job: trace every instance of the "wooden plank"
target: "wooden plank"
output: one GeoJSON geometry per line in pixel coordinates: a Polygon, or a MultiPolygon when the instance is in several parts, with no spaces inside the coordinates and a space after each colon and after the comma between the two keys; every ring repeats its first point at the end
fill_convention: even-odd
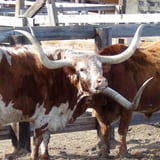
{"type": "MultiPolygon", "coordinates": [[[[59,24],[69,24],[67,25],[74,24],[78,23],[76,24],[82,23],[95,25],[93,24],[109,24],[126,23],[159,23],[160,21],[160,13],[154,14],[122,14],[124,15],[118,14],[99,14],[91,13],[89,14],[80,14],[82,15],[76,14],[59,14],[58,17],[59,24]]],[[[49,23],[49,17],[46,16],[48,15],[36,15],[34,19],[35,19],[35,25],[48,25],[49,23]]]]}
{"type": "MultiPolygon", "coordinates": [[[[92,27],[84,26],[65,26],[57,27],[59,26],[51,27],[42,27],[36,26],[32,28],[35,34],[37,39],[40,40],[61,40],[78,39],[94,39],[95,33],[95,28],[91,26],[92,27]]],[[[3,33],[0,36],[0,41],[4,41],[2,39],[8,35],[9,36],[13,34],[15,34],[15,32],[13,32],[13,29],[21,29],[25,30],[29,32],[29,28],[27,27],[0,27],[0,31],[3,33]]],[[[17,35],[19,34],[17,33],[16,33],[17,35]]]]}
{"type": "MultiPolygon", "coordinates": [[[[21,27],[26,25],[26,19],[22,17],[18,17],[4,16],[0,16],[0,26],[6,26],[4,27],[9,26],[21,27]]],[[[33,27],[33,19],[29,19],[30,26],[31,24],[33,27]]]]}
{"type": "Polygon", "coordinates": [[[10,126],[2,126],[4,127],[0,127],[0,140],[9,139],[10,137],[10,126]]]}
{"type": "Polygon", "coordinates": [[[61,12],[68,11],[95,11],[108,10],[115,9],[115,6],[113,5],[104,5],[106,6],[102,5],[103,6],[98,5],[100,6],[81,6],[77,7],[79,6],[71,7],[57,7],[57,10],[61,12]]]}
{"type": "MultiPolygon", "coordinates": [[[[118,6],[114,4],[95,4],[79,3],[70,3],[60,2],[56,2],[55,5],[57,12],[62,12],[60,13],[71,11],[95,11],[108,10],[112,10],[116,8],[118,6]]],[[[15,5],[15,1],[9,1],[11,2],[6,1],[2,1],[1,3],[0,1],[0,4],[10,4],[15,5]]],[[[27,1],[25,1],[25,5],[29,6],[33,4],[33,2],[27,1]]],[[[13,7],[8,9],[10,10],[9,11],[13,13],[16,10],[13,7]]],[[[47,8],[45,7],[43,7],[43,13],[47,13],[47,8]]],[[[7,10],[1,9],[1,13],[2,11],[2,10],[6,12],[7,12],[7,10]]]]}
{"type": "MultiPolygon", "coordinates": [[[[37,39],[40,40],[60,40],[79,39],[94,39],[95,37],[96,32],[96,28],[104,28],[102,27],[108,28],[106,27],[112,28],[112,38],[129,37],[133,37],[134,34],[139,24],[108,24],[104,25],[95,25],[75,26],[62,26],[56,27],[58,26],[52,27],[48,27],[50,26],[45,27],[45,26],[42,27],[38,26],[32,27],[37,39]]],[[[158,24],[147,24],[144,28],[142,34],[142,36],[146,37],[147,36],[160,36],[160,25],[158,24]]],[[[29,31],[28,27],[0,27],[1,34],[0,35],[0,41],[4,39],[3,38],[11,35],[14,34],[13,29],[20,29],[24,30],[29,31]]]]}
{"type": "MultiPolygon", "coordinates": [[[[122,14],[124,15],[118,14],[97,14],[91,15],[93,14],[90,14],[86,15],[58,15],[59,23],[65,23],[63,24],[70,23],[68,24],[75,23],[83,23],[94,24],[99,23],[97,24],[104,23],[159,23],[160,21],[160,14],[122,14]]],[[[38,18],[38,16],[34,19],[38,18]]]]}
{"type": "Polygon", "coordinates": [[[75,132],[80,131],[91,130],[95,130],[96,128],[96,118],[94,117],[79,117],[73,124],[69,124],[62,130],[60,130],[54,133],[64,133],[75,132]]]}
{"type": "Polygon", "coordinates": [[[106,10],[110,10],[115,9],[116,6],[114,5],[103,5],[89,6],[86,5],[82,6],[76,5],[78,6],[68,7],[70,6],[66,7],[62,7],[64,6],[58,7],[57,6],[57,11],[61,12],[72,11],[97,11],[106,10]]]}
{"type": "Polygon", "coordinates": [[[1,0],[0,3],[1,4],[10,4],[15,5],[16,4],[15,1],[10,0],[6,1],[7,0],[1,0]]]}
{"type": "Polygon", "coordinates": [[[57,26],[59,24],[58,19],[58,14],[57,9],[55,4],[55,0],[51,0],[50,3],[48,0],[46,4],[47,6],[49,21],[51,26],[57,26]]]}
{"type": "MultiPolygon", "coordinates": [[[[87,39],[94,39],[96,34],[96,28],[111,27],[112,29],[112,38],[133,37],[134,34],[139,24],[113,24],[107,25],[109,24],[105,25],[95,25],[75,26],[64,26],[56,27],[58,26],[52,27],[39,27],[37,26],[33,27],[33,30],[37,39],[42,41],[51,40],[60,40],[87,39]]],[[[20,29],[25,30],[29,32],[29,28],[27,27],[0,27],[0,33],[1,31],[0,38],[0,42],[7,42],[7,37],[12,36],[10,35],[17,34],[18,36],[18,33],[13,32],[13,29],[20,29]]],[[[145,27],[144,28],[142,34],[143,37],[156,36],[160,36],[160,25],[158,24],[150,24],[145,27]]]]}
{"type": "MultiPolygon", "coordinates": [[[[95,6],[100,7],[105,6],[110,8],[110,9],[114,7],[116,5],[114,3],[108,4],[96,4],[82,3],[72,3],[68,2],[70,3],[66,2],[56,2],[55,5],[56,3],[56,7],[67,7],[65,8],[70,7],[97,7],[95,6]]],[[[3,0],[1,0],[0,3],[1,4],[8,4],[6,5],[10,4],[15,5],[16,3],[16,1],[8,0],[9,1],[3,0]]],[[[36,2],[33,2],[25,0],[25,5],[29,6],[33,4],[34,3],[36,2]]]]}
{"type": "Polygon", "coordinates": [[[19,16],[21,14],[24,7],[24,0],[16,0],[15,14],[15,16],[19,16]]]}
{"type": "Polygon", "coordinates": [[[15,8],[0,8],[0,15],[3,16],[15,16],[15,8]]]}
{"type": "MultiPolygon", "coordinates": [[[[133,37],[134,34],[139,24],[108,24],[104,25],[95,25],[75,26],[71,26],[53,27],[33,27],[33,29],[37,38],[42,40],[45,39],[47,40],[47,38],[50,39],[54,40],[76,39],[94,39],[96,34],[96,28],[112,28],[112,38],[129,37],[133,37]]],[[[143,28],[142,36],[146,37],[147,36],[160,36],[160,25],[158,24],[149,24],[143,28]]]]}
{"type": "MultiPolygon", "coordinates": [[[[66,7],[62,6],[56,7],[56,9],[58,12],[62,12],[63,14],[63,12],[72,11],[95,11],[108,10],[115,9],[115,6],[113,5],[104,5],[88,6],[83,5],[85,6],[80,6],[76,5],[78,6],[68,7],[70,6],[66,7]]],[[[12,14],[15,10],[13,7],[11,8],[0,8],[0,12],[12,12],[12,14]]],[[[43,13],[47,13],[47,11],[45,7],[43,10],[43,13]]]]}
{"type": "MultiPolygon", "coordinates": [[[[4,0],[1,0],[0,3],[1,4],[7,4],[16,5],[16,1],[14,0],[15,1],[11,0],[6,0],[8,1],[4,0]]],[[[26,4],[27,5],[32,5],[34,2],[29,1],[25,0],[25,5],[26,4]]],[[[24,0],[21,0],[23,1],[24,1],[24,0]]]]}
{"type": "MultiPolygon", "coordinates": [[[[66,125],[68,126],[63,130],[61,131],[57,131],[56,134],[59,133],[67,133],[71,132],[82,131],[86,130],[86,127],[88,127],[87,129],[89,130],[96,129],[96,121],[95,117],[80,117],[75,121],[76,122],[70,125],[66,125]]],[[[132,118],[131,125],[140,124],[154,123],[158,121],[159,120],[160,112],[156,112],[150,119],[145,119],[143,115],[140,113],[135,113],[132,118]]],[[[4,127],[0,127],[0,140],[9,139],[10,139],[10,126],[2,126],[4,127]]],[[[114,127],[118,127],[118,123],[114,123],[114,127]]]]}
{"type": "MultiPolygon", "coordinates": [[[[95,130],[96,128],[96,118],[94,117],[89,116],[87,117],[81,117],[77,118],[77,119],[73,124],[69,124],[62,130],[57,131],[53,134],[61,133],[65,133],[74,132],[80,131],[91,130],[95,130]]],[[[11,138],[11,131],[10,133],[11,127],[9,126],[2,126],[4,127],[0,127],[0,140],[9,139],[11,138]]],[[[31,130],[31,136],[32,134],[32,128],[31,130]]]]}
{"type": "Polygon", "coordinates": [[[0,25],[3,26],[24,26],[23,23],[23,19],[22,18],[18,18],[6,16],[0,16],[0,25]]]}

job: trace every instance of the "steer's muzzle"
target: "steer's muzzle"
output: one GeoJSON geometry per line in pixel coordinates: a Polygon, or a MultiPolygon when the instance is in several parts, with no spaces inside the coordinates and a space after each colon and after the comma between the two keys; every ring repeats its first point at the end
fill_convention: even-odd
{"type": "Polygon", "coordinates": [[[95,82],[94,87],[97,92],[107,87],[108,87],[108,83],[107,79],[103,77],[101,77],[97,78],[97,80],[95,82]]]}

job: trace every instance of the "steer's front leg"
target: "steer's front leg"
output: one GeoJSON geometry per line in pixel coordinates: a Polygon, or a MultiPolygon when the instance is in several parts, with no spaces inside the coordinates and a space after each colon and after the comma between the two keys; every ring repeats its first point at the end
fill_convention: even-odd
{"type": "Polygon", "coordinates": [[[130,111],[126,110],[125,112],[124,110],[120,116],[120,122],[118,130],[119,136],[120,134],[120,139],[118,140],[120,140],[119,155],[121,156],[125,156],[127,153],[127,149],[126,138],[128,131],[129,124],[131,120],[132,115],[132,111],[130,111]]]}
{"type": "Polygon", "coordinates": [[[100,131],[99,135],[100,139],[100,148],[99,155],[102,157],[108,157],[110,152],[110,142],[109,144],[110,140],[110,125],[107,125],[100,123],[100,131]]]}
{"type": "Polygon", "coordinates": [[[98,135],[100,139],[100,141],[98,145],[100,150],[99,152],[99,156],[101,157],[105,157],[105,158],[109,156],[110,148],[109,139],[110,141],[110,125],[106,125],[103,121],[100,120],[102,119],[97,119],[98,121],[99,127],[98,131],[98,135]]]}
{"type": "Polygon", "coordinates": [[[31,155],[31,159],[34,160],[38,160],[39,158],[39,148],[42,142],[42,140],[43,142],[45,138],[44,134],[45,136],[45,132],[47,132],[47,128],[48,124],[45,124],[40,127],[35,127],[34,131],[33,140],[33,146],[31,155]]]}
{"type": "Polygon", "coordinates": [[[33,136],[33,146],[31,154],[31,160],[38,160],[39,158],[39,147],[42,141],[42,137],[41,136],[35,137],[37,136],[33,136]]]}
{"type": "Polygon", "coordinates": [[[49,160],[48,146],[50,138],[50,133],[51,132],[47,131],[43,133],[42,138],[43,136],[42,142],[40,146],[41,151],[40,155],[40,159],[43,160],[49,160]]]}

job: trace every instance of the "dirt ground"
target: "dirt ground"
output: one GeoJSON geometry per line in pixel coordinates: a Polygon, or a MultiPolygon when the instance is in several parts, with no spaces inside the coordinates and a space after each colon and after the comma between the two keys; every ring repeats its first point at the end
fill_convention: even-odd
{"type": "MultiPolygon", "coordinates": [[[[93,131],[86,131],[70,133],[56,134],[54,135],[52,134],[49,146],[49,152],[51,156],[51,160],[105,160],[103,159],[98,157],[97,154],[98,151],[96,147],[95,147],[98,142],[98,140],[97,135],[95,130],[91,130],[93,131]]],[[[110,158],[107,158],[107,160],[140,160],[138,159],[145,160],[160,160],[160,122],[150,122],[152,123],[144,124],[132,125],[129,127],[129,131],[127,139],[128,149],[128,154],[125,158],[120,157],[119,158],[117,153],[118,151],[118,145],[113,149],[111,149],[110,158]]],[[[4,155],[12,152],[11,140],[2,140],[4,141],[0,141],[0,160],[5,160],[4,155]]],[[[18,158],[15,159],[19,160],[29,160],[29,155],[28,154],[22,156],[18,158]]],[[[118,140],[117,129],[116,127],[115,129],[115,136],[116,140],[118,140]]]]}

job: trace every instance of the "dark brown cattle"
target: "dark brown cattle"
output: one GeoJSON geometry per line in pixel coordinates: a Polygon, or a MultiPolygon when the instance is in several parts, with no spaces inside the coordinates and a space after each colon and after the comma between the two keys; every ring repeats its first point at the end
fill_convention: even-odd
{"type": "MultiPolygon", "coordinates": [[[[134,55],[129,59],[121,64],[111,65],[105,65],[104,68],[105,76],[108,80],[109,86],[117,91],[130,100],[133,98],[139,87],[144,81],[150,77],[153,77],[153,79],[145,89],[138,107],[135,111],[144,113],[147,117],[151,116],[153,112],[160,110],[160,50],[160,42],[151,42],[147,44],[145,42],[141,47],[136,50],[134,55]]],[[[84,110],[88,107],[94,108],[95,115],[99,123],[100,127],[100,131],[99,135],[101,140],[100,155],[104,156],[108,156],[110,143],[109,145],[111,123],[116,119],[120,118],[120,123],[118,128],[118,132],[120,136],[120,141],[119,154],[124,156],[127,151],[126,138],[133,111],[131,110],[127,110],[112,99],[102,94],[92,96],[84,101],[83,110],[84,110]]],[[[114,55],[118,54],[127,48],[127,46],[120,44],[112,45],[107,47],[102,50],[99,54],[104,55],[114,55]]],[[[78,111],[74,111],[73,118],[75,119],[81,113],[78,111]]]]}
{"type": "Polygon", "coordinates": [[[76,55],[69,51],[57,53],[51,60],[44,52],[42,48],[34,37],[25,31],[18,31],[26,36],[33,44],[35,50],[27,48],[24,46],[15,48],[11,47],[4,47],[0,48],[0,74],[1,72],[0,81],[0,125],[2,125],[13,122],[24,121],[29,121],[33,123],[34,129],[33,142],[34,140],[31,158],[35,160],[39,157],[39,146],[41,150],[40,158],[49,159],[48,151],[48,147],[50,132],[55,132],[56,130],[63,129],[68,122],[72,119],[72,114],[83,98],[100,92],[108,86],[107,80],[103,75],[102,63],[113,64],[122,62],[130,57],[136,48],[139,38],[143,26],[140,26],[137,31],[129,48],[117,56],[102,56],[94,54],[80,54],[76,55]]]}
{"type": "MultiPolygon", "coordinates": [[[[29,121],[33,123],[34,129],[34,146],[32,150],[32,159],[37,159],[38,155],[38,151],[37,149],[41,143],[41,154],[48,160],[48,151],[43,149],[49,139],[49,132],[53,132],[59,129],[64,128],[67,123],[70,119],[74,110],[76,109],[77,103],[83,97],[89,94],[95,93],[102,88],[107,87],[107,82],[102,73],[101,64],[96,57],[92,55],[80,56],[71,56],[70,58],[74,64],[72,68],[72,66],[55,69],[49,69],[43,66],[40,61],[36,54],[24,47],[17,48],[0,48],[0,62],[0,74],[1,72],[0,81],[0,123],[1,125],[6,124],[12,122],[25,121],[29,121]],[[84,61],[87,60],[87,63],[84,61]]],[[[62,56],[60,52],[57,56],[62,56]]]]}

